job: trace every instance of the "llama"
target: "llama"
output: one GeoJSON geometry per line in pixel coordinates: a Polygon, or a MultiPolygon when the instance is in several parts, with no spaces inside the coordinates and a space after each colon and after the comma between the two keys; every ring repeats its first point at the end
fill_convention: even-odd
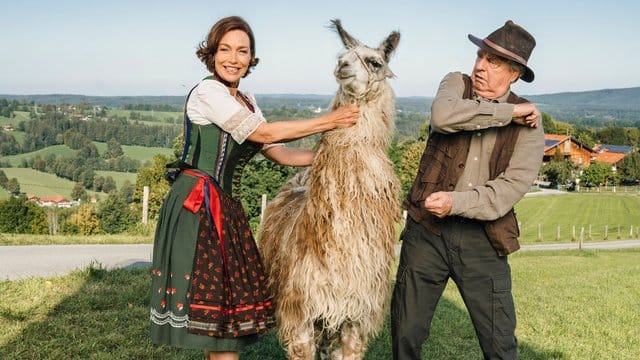
{"type": "Polygon", "coordinates": [[[362,359],[367,343],[381,327],[387,304],[396,237],[395,227],[400,219],[399,183],[386,152],[394,130],[395,96],[386,79],[394,76],[387,64],[399,41],[400,34],[394,30],[376,49],[365,46],[345,32],[339,20],[333,20],[331,26],[339,35],[346,49],[339,59],[334,75],[340,85],[331,108],[354,103],[360,107],[360,119],[352,128],[331,130],[321,136],[313,164],[287,182],[266,208],[259,242],[275,301],[279,335],[291,359],[313,359],[318,351],[320,359],[362,359]]]}

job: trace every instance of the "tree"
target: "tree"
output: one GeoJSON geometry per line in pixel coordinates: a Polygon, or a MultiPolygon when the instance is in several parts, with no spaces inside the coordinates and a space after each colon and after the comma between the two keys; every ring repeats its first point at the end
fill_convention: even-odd
{"type": "Polygon", "coordinates": [[[585,186],[598,186],[606,184],[607,180],[614,178],[614,174],[611,165],[605,163],[599,162],[592,162],[583,172],[581,178],[585,186]]]}
{"type": "Polygon", "coordinates": [[[86,196],[86,191],[82,183],[76,183],[73,188],[71,194],[70,194],[72,199],[75,200],[81,199],[85,194],[86,196]]]}
{"type": "Polygon", "coordinates": [[[4,201],[0,201],[0,233],[15,233],[38,234],[45,234],[49,231],[44,210],[34,203],[28,202],[24,196],[19,197],[11,197],[4,201]]]}
{"type": "Polygon", "coordinates": [[[137,206],[141,208],[143,197],[143,190],[144,186],[149,186],[150,190],[149,195],[149,204],[148,209],[149,219],[156,219],[162,203],[168,192],[170,187],[169,184],[165,178],[166,169],[165,165],[173,160],[172,158],[161,155],[157,155],[153,158],[153,162],[149,166],[141,168],[139,172],[138,172],[133,199],[137,206]]]}
{"type": "Polygon", "coordinates": [[[267,199],[273,199],[282,185],[298,171],[297,168],[279,165],[264,158],[252,158],[245,168],[243,174],[241,181],[241,188],[240,192],[243,205],[252,226],[255,229],[259,223],[259,217],[261,209],[261,200],[262,194],[267,194],[267,199]]]}
{"type": "Polygon", "coordinates": [[[94,206],[86,204],[77,207],[77,211],[68,217],[63,224],[63,232],[69,234],[92,235],[99,234],[101,231],[100,221],[96,215],[94,210],[94,206]]]}
{"type": "Polygon", "coordinates": [[[542,165],[540,172],[548,181],[554,184],[565,184],[567,180],[571,180],[572,172],[573,167],[570,162],[566,161],[551,161],[547,163],[542,165]]]}
{"type": "Polygon", "coordinates": [[[0,156],[10,155],[17,154],[21,151],[21,147],[13,135],[10,134],[0,133],[0,156]]]}
{"type": "Polygon", "coordinates": [[[18,182],[17,178],[12,178],[8,180],[8,181],[5,188],[9,193],[15,196],[16,196],[20,194],[20,186],[18,182]]]}
{"type": "Polygon", "coordinates": [[[105,182],[105,178],[101,176],[96,175],[94,178],[93,185],[94,190],[97,191],[102,191],[105,182]]]}
{"type": "Polygon", "coordinates": [[[125,202],[129,204],[133,202],[134,193],[135,189],[134,185],[128,180],[125,180],[120,190],[121,195],[125,202]]]}
{"type": "Polygon", "coordinates": [[[406,148],[401,159],[399,166],[396,170],[401,183],[403,196],[408,193],[416,177],[420,161],[426,145],[426,142],[421,141],[412,143],[406,148]]]}
{"type": "Polygon", "coordinates": [[[5,188],[6,190],[7,184],[9,180],[3,170],[0,170],[0,187],[5,188]]]}
{"type": "Polygon", "coordinates": [[[107,159],[111,159],[119,157],[124,155],[124,153],[121,145],[115,138],[111,138],[107,143],[107,149],[105,153],[103,154],[103,158],[107,159]]]}
{"type": "Polygon", "coordinates": [[[124,232],[134,226],[136,222],[134,214],[129,208],[128,205],[122,196],[116,193],[112,193],[103,201],[98,206],[96,214],[100,222],[102,230],[106,233],[112,234],[124,232]]]}
{"type": "Polygon", "coordinates": [[[640,152],[635,152],[626,156],[623,160],[619,168],[619,172],[620,176],[623,180],[636,182],[640,180],[640,152]]]}
{"type": "Polygon", "coordinates": [[[115,181],[111,176],[107,176],[105,179],[102,189],[103,192],[107,193],[111,193],[111,192],[116,190],[117,189],[115,181]]]}

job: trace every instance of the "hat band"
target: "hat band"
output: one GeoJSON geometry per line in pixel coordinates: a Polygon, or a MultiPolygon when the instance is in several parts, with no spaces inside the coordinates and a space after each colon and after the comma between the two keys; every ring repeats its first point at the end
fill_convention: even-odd
{"type": "Polygon", "coordinates": [[[522,57],[516,54],[509,50],[504,48],[485,38],[483,41],[488,45],[493,48],[509,56],[518,61],[523,65],[527,66],[527,61],[522,57]]]}

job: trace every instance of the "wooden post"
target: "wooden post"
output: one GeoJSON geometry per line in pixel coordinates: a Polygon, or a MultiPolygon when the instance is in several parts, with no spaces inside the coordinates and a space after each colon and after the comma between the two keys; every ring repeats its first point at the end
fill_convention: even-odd
{"type": "Polygon", "coordinates": [[[588,238],[589,240],[593,240],[592,235],[592,226],[590,223],[588,231],[588,238]]]}
{"type": "Polygon", "coordinates": [[[580,234],[579,247],[580,251],[582,248],[583,241],[584,235],[584,227],[582,227],[581,230],[580,234]]]}
{"type": "Polygon", "coordinates": [[[571,241],[576,241],[576,232],[575,225],[573,225],[572,228],[572,234],[571,241]]]}
{"type": "Polygon", "coordinates": [[[262,194],[261,199],[261,205],[260,220],[260,224],[262,224],[262,221],[264,217],[264,213],[266,206],[267,200],[267,196],[266,194],[262,194]]]}
{"type": "Polygon", "coordinates": [[[148,212],[149,192],[149,186],[144,186],[143,189],[143,197],[142,218],[142,224],[146,225],[148,220],[148,212]]]}
{"type": "Polygon", "coordinates": [[[608,225],[605,225],[604,234],[604,238],[602,239],[607,240],[608,238],[608,225]]]}
{"type": "Polygon", "coordinates": [[[542,241],[543,240],[542,237],[542,228],[541,224],[538,224],[538,241],[542,241]]]}
{"type": "Polygon", "coordinates": [[[617,230],[617,238],[618,240],[621,239],[620,229],[620,225],[618,225],[617,230]]]}
{"type": "Polygon", "coordinates": [[[556,241],[560,241],[560,227],[558,224],[557,228],[556,241]]]}

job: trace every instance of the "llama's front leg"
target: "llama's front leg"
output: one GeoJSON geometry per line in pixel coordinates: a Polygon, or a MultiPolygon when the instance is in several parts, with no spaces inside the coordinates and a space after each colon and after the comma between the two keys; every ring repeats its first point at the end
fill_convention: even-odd
{"type": "Polygon", "coordinates": [[[361,328],[357,322],[344,322],[341,327],[341,336],[340,340],[341,344],[340,348],[342,356],[338,359],[345,360],[359,360],[364,357],[365,347],[365,342],[364,335],[361,328]]]}
{"type": "Polygon", "coordinates": [[[317,350],[318,356],[318,360],[338,360],[342,357],[339,353],[340,334],[336,332],[331,332],[326,330],[322,328],[322,322],[316,324],[316,338],[319,339],[317,350]],[[336,347],[338,349],[336,352],[336,347]]]}
{"type": "Polygon", "coordinates": [[[314,360],[315,356],[315,350],[314,328],[311,322],[304,322],[295,328],[290,339],[283,339],[287,347],[288,356],[290,360],[314,360]]]}

